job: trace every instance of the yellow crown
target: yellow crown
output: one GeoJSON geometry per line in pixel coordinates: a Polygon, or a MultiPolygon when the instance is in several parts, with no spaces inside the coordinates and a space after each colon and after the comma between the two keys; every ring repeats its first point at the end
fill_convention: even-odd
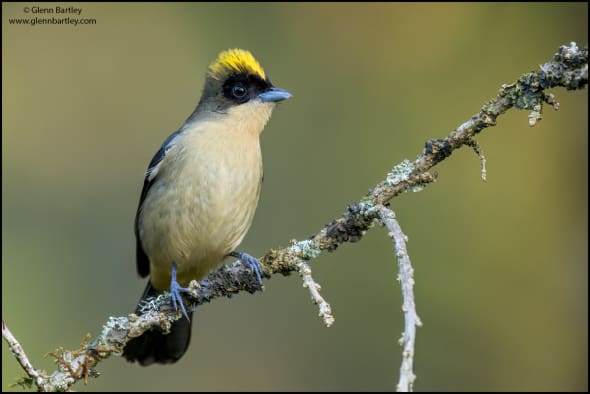
{"type": "Polygon", "coordinates": [[[233,72],[253,74],[257,75],[263,79],[266,79],[265,73],[262,67],[249,51],[238,49],[230,49],[220,53],[217,59],[209,65],[209,72],[210,76],[218,80],[226,78],[229,74],[233,72]]]}

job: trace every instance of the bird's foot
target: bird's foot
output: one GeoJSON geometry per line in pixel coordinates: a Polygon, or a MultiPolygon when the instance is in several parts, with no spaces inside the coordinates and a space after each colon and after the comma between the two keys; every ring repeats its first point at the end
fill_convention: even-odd
{"type": "Polygon", "coordinates": [[[262,285],[262,267],[258,259],[248,254],[239,252],[233,252],[228,255],[237,258],[243,262],[243,263],[250,268],[260,284],[262,285]]]}
{"type": "Polygon", "coordinates": [[[176,265],[173,265],[172,269],[170,287],[170,292],[173,305],[176,311],[178,311],[178,304],[179,304],[183,314],[186,318],[190,320],[187,312],[184,305],[183,299],[181,295],[182,292],[187,293],[191,293],[190,289],[186,288],[180,286],[176,279],[176,265]]]}

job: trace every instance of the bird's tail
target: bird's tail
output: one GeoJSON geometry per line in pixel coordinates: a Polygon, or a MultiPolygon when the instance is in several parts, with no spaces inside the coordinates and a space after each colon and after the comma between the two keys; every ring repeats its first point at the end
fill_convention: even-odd
{"type": "MultiPolygon", "coordinates": [[[[156,363],[164,364],[173,363],[179,360],[186,351],[190,343],[192,318],[193,312],[191,311],[188,319],[184,316],[180,319],[172,323],[170,333],[165,335],[160,331],[156,329],[151,329],[139,337],[131,339],[127,344],[123,352],[123,357],[131,362],[137,361],[141,366],[146,366],[156,363]]],[[[139,303],[143,300],[150,297],[158,296],[158,292],[154,289],[149,281],[139,303]]],[[[139,304],[135,313],[140,315],[139,304]]]]}

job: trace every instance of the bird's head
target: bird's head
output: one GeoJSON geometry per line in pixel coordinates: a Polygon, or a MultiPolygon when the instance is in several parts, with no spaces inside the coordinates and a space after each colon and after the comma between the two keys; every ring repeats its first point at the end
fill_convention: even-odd
{"type": "Polygon", "coordinates": [[[207,72],[205,85],[199,106],[206,110],[221,113],[227,113],[234,108],[248,104],[253,108],[266,108],[270,111],[277,102],[290,98],[291,94],[285,90],[274,87],[261,65],[248,50],[237,49],[230,49],[220,53],[217,58],[210,65],[207,72]]]}

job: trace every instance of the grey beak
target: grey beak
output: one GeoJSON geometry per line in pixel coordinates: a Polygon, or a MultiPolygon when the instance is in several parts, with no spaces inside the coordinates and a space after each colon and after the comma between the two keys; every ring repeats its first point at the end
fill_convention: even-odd
{"type": "Polygon", "coordinates": [[[266,91],[258,95],[258,96],[262,102],[278,102],[288,99],[293,96],[291,93],[285,90],[278,88],[273,87],[266,91]]]}

